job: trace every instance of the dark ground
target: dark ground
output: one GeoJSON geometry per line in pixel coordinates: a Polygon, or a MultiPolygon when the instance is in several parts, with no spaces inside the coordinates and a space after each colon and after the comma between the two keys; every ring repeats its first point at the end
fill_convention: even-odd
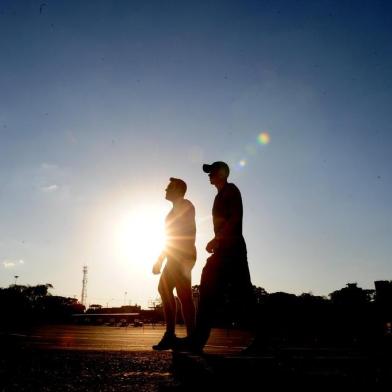
{"type": "Polygon", "coordinates": [[[158,353],[150,351],[117,352],[103,351],[21,349],[7,355],[4,351],[0,354],[0,391],[7,391],[140,391],[160,391],[176,385],[171,372],[171,363],[172,356],[170,352],[158,353]]]}
{"type": "Polygon", "coordinates": [[[239,354],[249,337],[238,331],[215,330],[203,356],[186,353],[154,352],[150,347],[162,334],[163,328],[128,329],[111,327],[77,326],[45,326],[24,333],[0,334],[0,392],[17,391],[207,391],[244,391],[263,390],[272,391],[284,389],[305,390],[353,390],[357,389],[378,390],[390,390],[392,383],[392,342],[385,341],[378,348],[348,347],[319,347],[279,345],[268,351],[247,355],[239,354]]]}
{"type": "MultiPolygon", "coordinates": [[[[73,325],[45,325],[26,330],[13,331],[10,333],[0,333],[0,392],[19,391],[146,391],[184,390],[173,374],[173,360],[171,351],[155,352],[151,349],[152,344],[158,342],[164,331],[164,327],[160,326],[140,328],[129,327],[125,328],[101,326],[73,325]]],[[[238,331],[214,330],[206,352],[218,354],[239,352],[249,342],[249,336],[238,331]]],[[[178,335],[183,336],[185,332],[183,327],[178,326],[178,335]]]]}

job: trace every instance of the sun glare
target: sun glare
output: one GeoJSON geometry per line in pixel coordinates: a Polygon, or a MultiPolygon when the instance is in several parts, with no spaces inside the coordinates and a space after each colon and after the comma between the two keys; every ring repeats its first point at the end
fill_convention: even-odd
{"type": "Polygon", "coordinates": [[[135,265],[146,264],[149,266],[153,264],[163,248],[165,243],[164,221],[165,213],[161,208],[145,205],[134,209],[125,215],[120,223],[117,236],[120,256],[125,259],[125,262],[135,265]]]}

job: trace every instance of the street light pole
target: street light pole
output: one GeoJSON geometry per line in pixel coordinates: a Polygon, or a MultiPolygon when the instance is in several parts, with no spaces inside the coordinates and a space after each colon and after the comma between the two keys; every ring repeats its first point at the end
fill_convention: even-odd
{"type": "Polygon", "coordinates": [[[20,277],[16,275],[14,276],[15,280],[15,286],[17,283],[17,279],[20,277]]]}

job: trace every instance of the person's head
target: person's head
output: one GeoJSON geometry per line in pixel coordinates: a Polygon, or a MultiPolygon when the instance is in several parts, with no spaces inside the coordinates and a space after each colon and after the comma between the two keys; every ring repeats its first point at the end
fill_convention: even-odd
{"type": "Polygon", "coordinates": [[[169,180],[170,181],[165,191],[166,191],[166,199],[170,201],[174,201],[180,198],[183,198],[185,194],[187,189],[187,185],[186,184],[183,180],[176,178],[171,177],[169,180]]]}
{"type": "Polygon", "coordinates": [[[222,185],[227,182],[227,179],[230,173],[230,171],[229,167],[226,163],[221,161],[218,161],[211,164],[204,164],[203,167],[203,171],[209,175],[210,181],[211,184],[217,186],[222,185]]]}

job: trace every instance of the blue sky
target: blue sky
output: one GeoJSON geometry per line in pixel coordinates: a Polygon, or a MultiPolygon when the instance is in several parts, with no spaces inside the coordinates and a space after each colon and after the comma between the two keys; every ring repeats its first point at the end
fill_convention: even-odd
{"type": "Polygon", "coordinates": [[[391,249],[392,209],[391,155],[392,49],[392,6],[388,1],[205,1],[83,1],[1,1],[0,12],[0,286],[8,286],[18,274],[20,284],[53,283],[55,294],[80,296],[83,263],[89,266],[88,302],[122,304],[125,290],[130,301],[144,304],[156,295],[157,278],[150,275],[150,261],[137,265],[113,254],[112,229],[125,210],[155,207],[157,223],[162,221],[170,206],[163,198],[168,177],[182,177],[188,184],[188,198],[195,204],[198,220],[198,258],[193,281],[197,284],[206,258],[204,246],[212,234],[211,209],[215,191],[201,170],[201,163],[225,159],[232,168],[231,180],[239,186],[244,199],[244,230],[253,282],[269,291],[308,292],[325,295],[352,281],[370,289],[376,279],[392,279],[391,249]],[[264,131],[270,135],[270,143],[261,146],[256,137],[264,131]]]}

